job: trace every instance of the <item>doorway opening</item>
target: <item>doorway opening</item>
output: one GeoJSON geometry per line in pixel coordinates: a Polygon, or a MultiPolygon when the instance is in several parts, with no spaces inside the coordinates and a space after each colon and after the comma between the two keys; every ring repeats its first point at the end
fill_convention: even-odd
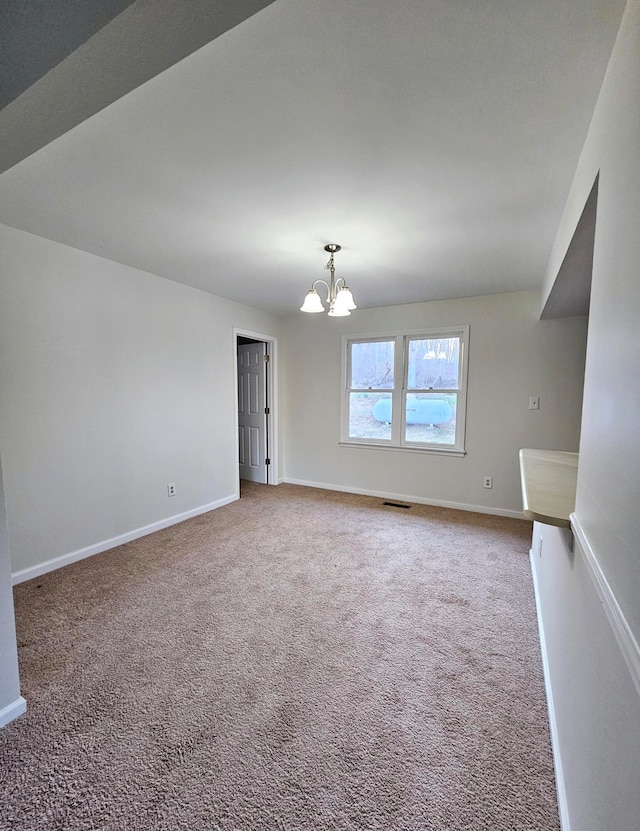
{"type": "Polygon", "coordinates": [[[240,480],[250,481],[262,484],[278,484],[277,432],[275,428],[276,420],[276,365],[277,343],[275,338],[257,333],[234,330],[235,346],[237,391],[236,405],[237,427],[238,494],[240,496],[240,480]]]}

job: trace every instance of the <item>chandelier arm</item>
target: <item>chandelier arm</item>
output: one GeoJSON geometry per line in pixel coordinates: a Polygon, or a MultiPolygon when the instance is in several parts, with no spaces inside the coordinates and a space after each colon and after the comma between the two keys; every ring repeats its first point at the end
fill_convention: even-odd
{"type": "Polygon", "coordinates": [[[315,290],[317,284],[321,283],[326,288],[328,297],[327,300],[329,300],[330,292],[330,287],[328,283],[324,280],[322,279],[318,279],[313,282],[312,286],[312,290],[315,290]]]}

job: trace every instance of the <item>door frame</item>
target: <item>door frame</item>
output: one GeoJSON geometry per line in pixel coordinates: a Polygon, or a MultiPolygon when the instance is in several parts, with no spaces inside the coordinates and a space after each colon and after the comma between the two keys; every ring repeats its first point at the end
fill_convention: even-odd
{"type": "Polygon", "coordinates": [[[279,442],[278,383],[279,379],[278,352],[278,340],[276,336],[233,327],[234,393],[234,437],[236,468],[236,497],[240,496],[239,441],[238,394],[237,390],[238,378],[237,351],[238,337],[245,337],[266,343],[269,357],[266,369],[267,382],[266,387],[267,405],[269,409],[269,417],[267,421],[267,434],[266,438],[269,451],[270,464],[267,469],[267,484],[276,485],[281,483],[279,442]]]}

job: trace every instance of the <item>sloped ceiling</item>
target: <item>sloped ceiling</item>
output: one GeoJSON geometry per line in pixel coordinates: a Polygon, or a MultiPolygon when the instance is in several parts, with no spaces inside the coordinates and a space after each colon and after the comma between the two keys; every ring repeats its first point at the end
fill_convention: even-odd
{"type": "Polygon", "coordinates": [[[39,0],[4,0],[0,7],[0,110],[6,106],[72,53],[131,4],[132,0],[102,0],[98,3],[88,3],[83,0],[67,0],[43,3],[39,0]]]}
{"type": "MultiPolygon", "coordinates": [[[[93,101],[93,113],[0,175],[0,222],[184,283],[281,314],[296,313],[311,280],[325,276],[324,243],[337,241],[336,274],[347,278],[360,307],[465,296],[539,287],[624,7],[622,0],[401,0],[276,0],[255,13],[245,7],[242,22],[219,24],[226,3],[214,3],[220,32],[199,48],[150,79],[129,84],[130,91],[102,108],[93,101]]],[[[52,71],[73,76],[89,63],[93,42],[104,59],[106,31],[129,33],[135,2],[52,71]]],[[[18,112],[35,87],[51,82],[50,72],[0,113],[0,127],[11,129],[10,111],[18,112]]]]}
{"type": "Polygon", "coordinates": [[[238,24],[274,0],[114,0],[3,0],[0,6],[0,171],[7,169],[111,103],[238,24]]]}
{"type": "Polygon", "coordinates": [[[587,200],[552,288],[545,302],[541,315],[542,319],[564,318],[589,315],[597,210],[597,204],[599,177],[598,177],[587,200]]]}

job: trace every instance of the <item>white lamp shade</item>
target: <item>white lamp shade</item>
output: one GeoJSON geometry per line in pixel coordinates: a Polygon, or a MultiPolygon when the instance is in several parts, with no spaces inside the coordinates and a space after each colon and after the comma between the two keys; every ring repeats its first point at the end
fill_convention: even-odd
{"type": "Polygon", "coordinates": [[[342,286],[339,290],[336,299],[336,305],[340,304],[340,307],[344,307],[350,311],[357,308],[352,294],[350,290],[347,286],[342,286]]]}
{"type": "Polygon", "coordinates": [[[301,311],[309,313],[319,313],[324,311],[324,307],[319,295],[315,289],[311,289],[306,296],[303,304],[300,309],[301,311]]]}
{"type": "Polygon", "coordinates": [[[338,305],[337,301],[334,301],[329,310],[328,316],[334,316],[338,317],[343,316],[349,316],[350,312],[348,308],[344,305],[338,305]]]}

